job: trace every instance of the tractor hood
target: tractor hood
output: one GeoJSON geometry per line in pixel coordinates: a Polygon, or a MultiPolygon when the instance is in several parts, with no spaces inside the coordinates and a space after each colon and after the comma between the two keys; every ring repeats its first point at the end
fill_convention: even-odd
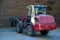
{"type": "Polygon", "coordinates": [[[55,23],[55,20],[53,16],[49,15],[36,15],[36,18],[39,19],[39,23],[55,23]]]}

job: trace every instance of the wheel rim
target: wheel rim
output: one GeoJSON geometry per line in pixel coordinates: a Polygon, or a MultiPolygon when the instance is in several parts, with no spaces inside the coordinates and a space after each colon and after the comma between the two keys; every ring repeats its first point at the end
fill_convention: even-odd
{"type": "Polygon", "coordinates": [[[17,24],[16,29],[19,33],[19,24],[17,24]]]}
{"type": "Polygon", "coordinates": [[[28,35],[31,35],[32,33],[32,29],[30,25],[28,26],[27,27],[27,31],[28,35]]]}

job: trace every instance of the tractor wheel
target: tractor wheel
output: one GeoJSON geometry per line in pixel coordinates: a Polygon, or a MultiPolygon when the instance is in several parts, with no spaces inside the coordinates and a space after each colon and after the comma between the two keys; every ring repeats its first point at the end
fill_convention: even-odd
{"type": "Polygon", "coordinates": [[[23,31],[23,24],[21,20],[18,24],[17,22],[16,29],[16,30],[18,33],[22,33],[23,31]]]}
{"type": "Polygon", "coordinates": [[[46,36],[47,35],[49,31],[40,31],[41,35],[46,36]]]}
{"type": "Polygon", "coordinates": [[[29,36],[33,36],[35,34],[34,29],[32,25],[27,25],[27,33],[29,36]]]}

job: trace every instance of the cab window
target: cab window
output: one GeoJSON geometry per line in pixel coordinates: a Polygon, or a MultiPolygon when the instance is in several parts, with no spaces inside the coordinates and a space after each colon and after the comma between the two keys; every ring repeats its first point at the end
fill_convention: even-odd
{"type": "Polygon", "coordinates": [[[46,7],[35,6],[34,8],[35,12],[35,15],[44,14],[46,14],[46,7]]]}

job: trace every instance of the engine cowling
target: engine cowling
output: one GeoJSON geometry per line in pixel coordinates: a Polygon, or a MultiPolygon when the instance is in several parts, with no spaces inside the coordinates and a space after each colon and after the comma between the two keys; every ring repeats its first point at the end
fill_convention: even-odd
{"type": "Polygon", "coordinates": [[[46,30],[52,30],[56,29],[56,25],[54,17],[50,15],[37,15],[36,18],[34,28],[35,31],[46,30]]]}

